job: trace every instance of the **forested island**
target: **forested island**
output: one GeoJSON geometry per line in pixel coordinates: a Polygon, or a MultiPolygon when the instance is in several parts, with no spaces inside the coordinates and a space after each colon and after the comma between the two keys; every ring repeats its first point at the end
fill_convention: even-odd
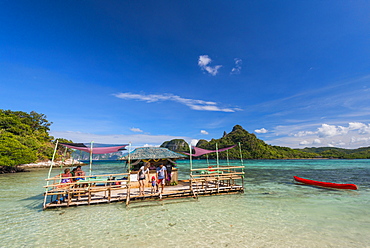
{"type": "MultiPolygon", "coordinates": [[[[23,169],[17,167],[18,165],[51,160],[53,153],[56,141],[49,133],[52,122],[49,122],[44,114],[40,114],[33,111],[28,113],[22,111],[0,110],[0,173],[23,171],[23,169]]],[[[57,158],[59,158],[63,153],[61,147],[58,147],[57,158]]],[[[70,141],[63,139],[58,139],[62,142],[70,142],[70,141]]]]}
{"type": "MultiPolygon", "coordinates": [[[[366,147],[355,149],[346,149],[330,147],[294,149],[288,147],[274,146],[266,144],[263,140],[258,139],[255,134],[248,132],[239,125],[235,125],[230,133],[224,132],[222,137],[218,139],[213,139],[209,141],[203,140],[199,140],[196,146],[197,147],[210,150],[216,150],[216,142],[219,149],[231,146],[240,143],[242,156],[245,159],[317,159],[321,158],[350,159],[370,159],[370,147],[366,147]]],[[[164,142],[161,146],[177,152],[189,152],[188,144],[183,139],[175,139],[173,140],[164,142]]],[[[236,159],[240,158],[240,150],[238,146],[227,151],[230,159],[236,159]]],[[[219,152],[219,158],[226,159],[227,153],[225,152],[219,152]]],[[[209,154],[208,158],[215,158],[217,154],[209,154]]],[[[205,159],[205,155],[200,157],[205,159]]]]}
{"type": "MultiPolygon", "coordinates": [[[[0,173],[15,172],[18,170],[18,165],[51,160],[56,141],[54,137],[49,134],[51,124],[45,115],[33,111],[28,113],[22,111],[0,110],[0,173]]],[[[219,149],[241,143],[240,144],[243,159],[300,159],[323,158],[350,159],[370,159],[370,147],[366,147],[355,149],[347,149],[328,147],[296,149],[269,145],[256,137],[256,135],[245,130],[239,125],[235,125],[230,133],[225,132],[221,138],[209,140],[199,140],[197,147],[211,150],[215,150],[216,142],[219,149]]],[[[165,141],[161,146],[177,152],[189,152],[188,144],[183,139],[175,139],[170,141],[165,141]]],[[[240,158],[240,150],[238,146],[227,151],[230,159],[236,159],[240,158]]],[[[65,151],[62,147],[57,147],[56,159],[60,159],[65,151]]],[[[222,159],[226,159],[226,152],[221,152],[218,156],[222,159]]],[[[57,139],[61,142],[72,142],[72,141],[64,139],[57,139]]],[[[214,158],[216,154],[210,154],[209,157],[214,158]]],[[[69,156],[72,151],[68,151],[67,157],[69,156]]]]}

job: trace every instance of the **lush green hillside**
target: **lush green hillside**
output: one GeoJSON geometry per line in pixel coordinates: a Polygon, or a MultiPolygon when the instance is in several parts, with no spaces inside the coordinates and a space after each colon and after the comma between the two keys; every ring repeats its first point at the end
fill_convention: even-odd
{"type": "Polygon", "coordinates": [[[331,147],[321,147],[317,148],[312,148],[296,149],[301,151],[315,153],[324,158],[333,158],[352,159],[370,159],[370,147],[364,147],[356,149],[347,149],[331,147]]]}
{"type": "Polygon", "coordinates": [[[38,161],[43,161],[51,159],[53,153],[54,145],[53,137],[48,134],[51,123],[47,120],[45,115],[34,112],[27,113],[22,111],[0,110],[0,166],[15,166],[20,164],[31,163],[38,161]]]}
{"type": "MultiPolygon", "coordinates": [[[[300,158],[313,158],[317,156],[317,154],[305,152],[293,149],[286,147],[272,146],[267,144],[263,141],[259,139],[253,134],[243,129],[240,125],[235,125],[230,133],[224,133],[222,138],[218,139],[213,139],[208,142],[203,140],[197,144],[197,147],[213,150],[215,149],[217,143],[219,149],[241,143],[242,157],[246,159],[277,159],[300,158]]],[[[229,157],[235,159],[240,158],[240,151],[239,146],[236,147],[228,151],[229,157]]],[[[221,152],[219,155],[220,158],[226,158],[227,154],[226,152],[221,152]]],[[[210,154],[210,156],[215,156],[214,154],[210,154]]]]}
{"type": "MultiPolygon", "coordinates": [[[[292,149],[287,147],[273,146],[267,144],[263,141],[259,139],[253,134],[243,129],[240,125],[236,125],[229,134],[224,132],[223,137],[218,139],[213,139],[209,141],[203,140],[199,140],[197,147],[212,150],[216,150],[216,142],[219,149],[241,143],[242,157],[246,159],[289,159],[312,158],[332,158],[355,159],[370,158],[370,147],[354,149],[347,149],[327,147],[298,149],[292,149]]],[[[162,147],[166,147],[177,152],[188,151],[187,144],[184,140],[177,140],[167,141],[162,144],[162,147]]],[[[239,146],[238,146],[228,151],[229,157],[231,159],[236,159],[240,158],[240,153],[239,146]]],[[[225,151],[218,154],[220,158],[226,158],[227,154],[225,151]]],[[[209,158],[213,158],[217,155],[213,154],[209,154],[209,158]]]]}
{"type": "Polygon", "coordinates": [[[189,147],[185,140],[181,139],[174,139],[170,141],[166,141],[160,146],[166,148],[167,148],[173,151],[178,152],[187,152],[189,151],[189,147]]]}

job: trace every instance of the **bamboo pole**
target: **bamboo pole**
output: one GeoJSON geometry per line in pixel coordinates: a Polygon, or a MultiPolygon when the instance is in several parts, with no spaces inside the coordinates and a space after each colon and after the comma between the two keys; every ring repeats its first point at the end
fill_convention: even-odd
{"type": "Polygon", "coordinates": [[[131,164],[130,166],[131,160],[131,156],[130,158],[131,150],[131,143],[129,143],[128,158],[128,172],[130,175],[131,169],[131,164]]]}
{"type": "Polygon", "coordinates": [[[189,154],[190,158],[189,156],[190,161],[189,159],[190,163],[190,189],[194,195],[195,197],[195,194],[193,190],[193,179],[192,172],[193,168],[192,161],[192,149],[191,144],[187,144],[189,145],[189,154]]]}
{"type": "Polygon", "coordinates": [[[54,161],[56,153],[59,140],[57,140],[56,143],[54,150],[54,152],[52,158],[51,164],[49,169],[48,178],[50,178],[51,173],[53,165],[54,165],[54,161]]]}
{"type": "MultiPolygon", "coordinates": [[[[218,145],[216,142],[216,150],[217,164],[217,171],[219,171],[219,158],[218,149],[218,145]]],[[[217,189],[217,193],[219,193],[219,175],[217,175],[216,185],[217,189]]]]}
{"type": "Polygon", "coordinates": [[[227,165],[230,166],[229,161],[229,157],[228,150],[226,150],[227,154],[227,165]]]}
{"type": "MultiPolygon", "coordinates": [[[[52,169],[54,162],[55,156],[57,149],[59,139],[58,141],[57,139],[53,154],[51,163],[48,174],[48,178],[50,178],[52,169]]],[[[45,191],[45,195],[44,200],[43,207],[45,210],[47,197],[48,187],[47,187],[46,187],[45,191]]],[[[48,186],[49,185],[49,181],[47,181],[47,186],[48,186]]]]}
{"type": "MultiPolygon", "coordinates": [[[[88,179],[87,180],[91,177],[99,177],[114,176],[127,175],[130,173],[120,173],[116,174],[106,174],[96,175],[86,176],[84,177],[88,179]]],[[[58,176],[46,179],[44,180],[49,181],[59,179],[59,174],[58,176]]],[[[70,178],[78,178],[81,176],[74,176],[70,177],[60,177],[63,179],[68,178],[72,179],[70,178]]]]}
{"type": "Polygon", "coordinates": [[[243,162],[242,153],[241,146],[240,142],[238,142],[240,154],[241,163],[243,166],[243,162]]]}
{"type": "Polygon", "coordinates": [[[244,174],[244,167],[242,155],[241,144],[242,143],[238,142],[239,146],[240,156],[242,167],[243,165],[242,171],[244,174]]]}
{"type": "Polygon", "coordinates": [[[90,177],[92,173],[92,159],[93,149],[93,145],[94,141],[91,141],[90,152],[90,163],[89,166],[90,164],[89,172],[90,177]]]}
{"type": "Polygon", "coordinates": [[[218,145],[216,142],[216,151],[217,165],[217,171],[219,168],[219,158],[218,149],[218,145]]]}
{"type": "Polygon", "coordinates": [[[192,149],[191,144],[189,144],[189,148],[190,162],[190,175],[192,175],[192,166],[193,168],[192,163],[192,149]]]}
{"type": "Polygon", "coordinates": [[[128,157],[128,181],[127,190],[126,203],[126,207],[129,204],[130,200],[130,196],[131,180],[131,159],[130,155],[131,151],[131,142],[129,142],[128,157]]]}

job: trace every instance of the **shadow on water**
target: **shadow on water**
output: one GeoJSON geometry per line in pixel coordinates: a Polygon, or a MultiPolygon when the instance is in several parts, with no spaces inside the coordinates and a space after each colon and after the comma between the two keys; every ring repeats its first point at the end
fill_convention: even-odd
{"type": "Polygon", "coordinates": [[[319,189],[323,191],[341,192],[348,191],[346,192],[351,191],[353,190],[343,189],[339,189],[333,188],[323,187],[312,185],[304,184],[296,182],[294,183],[290,183],[293,184],[300,186],[311,188],[319,189]]]}
{"type": "Polygon", "coordinates": [[[44,197],[42,193],[40,194],[34,195],[27,198],[22,199],[19,201],[29,201],[29,203],[24,205],[26,208],[34,210],[38,210],[42,211],[43,207],[43,201],[44,197]]]}
{"type": "Polygon", "coordinates": [[[157,200],[142,202],[137,202],[131,203],[126,207],[127,209],[144,208],[149,207],[162,206],[172,204],[186,203],[193,202],[198,202],[198,200],[190,197],[189,198],[177,199],[165,199],[158,201],[157,200]]]}

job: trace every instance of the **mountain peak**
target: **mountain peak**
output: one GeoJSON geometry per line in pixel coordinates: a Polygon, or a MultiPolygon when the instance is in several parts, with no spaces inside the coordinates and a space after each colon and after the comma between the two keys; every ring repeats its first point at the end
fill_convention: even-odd
{"type": "Polygon", "coordinates": [[[242,126],[238,125],[235,125],[232,130],[232,132],[240,130],[245,131],[242,126]]]}

